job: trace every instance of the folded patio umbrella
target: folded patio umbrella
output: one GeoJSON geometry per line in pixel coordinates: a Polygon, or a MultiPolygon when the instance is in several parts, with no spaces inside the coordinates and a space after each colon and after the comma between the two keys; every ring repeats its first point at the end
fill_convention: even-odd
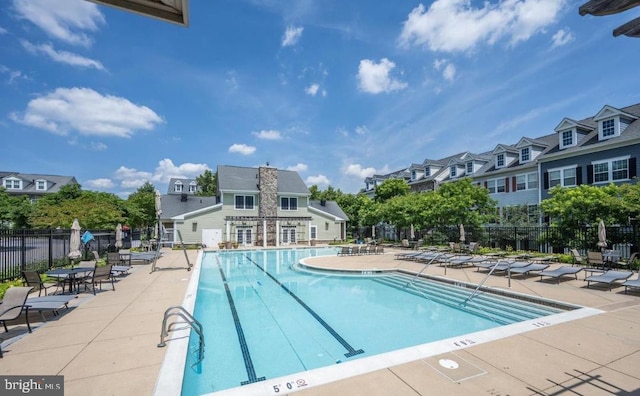
{"type": "Polygon", "coordinates": [[[77,219],[74,219],[73,223],[71,227],[70,242],[70,251],[68,255],[69,258],[74,259],[81,257],[80,246],[81,239],[80,234],[81,228],[77,219]]]}

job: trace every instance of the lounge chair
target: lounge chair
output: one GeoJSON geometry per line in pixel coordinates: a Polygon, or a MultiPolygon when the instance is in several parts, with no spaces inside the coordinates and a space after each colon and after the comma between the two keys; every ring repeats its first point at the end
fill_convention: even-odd
{"type": "Polygon", "coordinates": [[[511,273],[514,274],[518,274],[527,275],[532,272],[535,272],[542,271],[548,268],[550,264],[532,263],[531,264],[521,267],[511,268],[511,273]]]}
{"type": "Polygon", "coordinates": [[[477,267],[486,269],[490,271],[493,269],[494,272],[505,272],[510,269],[512,270],[516,268],[525,267],[532,263],[526,262],[515,262],[501,261],[497,263],[490,263],[487,265],[483,264],[477,267]]]}
{"type": "Polygon", "coordinates": [[[444,260],[444,264],[445,262],[447,266],[461,266],[466,264],[474,257],[470,256],[454,256],[444,260]]]}
{"type": "Polygon", "coordinates": [[[612,285],[617,281],[625,281],[633,275],[633,272],[629,271],[625,271],[609,270],[602,274],[588,277],[585,279],[588,283],[587,282],[587,287],[589,287],[591,282],[601,283],[605,283],[609,285],[609,291],[611,291],[612,285]]]}
{"type": "Polygon", "coordinates": [[[578,279],[577,274],[578,272],[583,271],[581,267],[566,266],[562,266],[556,269],[547,271],[541,271],[539,274],[541,278],[540,281],[544,277],[549,277],[556,278],[559,285],[560,282],[560,278],[564,276],[570,275],[574,275],[576,280],[578,279]]]}
{"type": "Polygon", "coordinates": [[[0,320],[4,326],[5,332],[8,332],[6,321],[17,319],[24,311],[25,315],[25,318],[29,333],[32,332],[29,321],[29,306],[25,304],[29,293],[32,291],[33,287],[9,287],[6,291],[3,299],[0,304],[0,320]]]}
{"type": "Polygon", "coordinates": [[[44,321],[47,321],[44,315],[44,311],[51,311],[54,316],[58,315],[60,309],[64,308],[68,309],[69,302],[78,297],[75,295],[51,295],[47,296],[30,298],[24,303],[28,305],[30,310],[34,311],[38,311],[41,315],[44,321]]]}
{"type": "Polygon", "coordinates": [[[107,254],[107,263],[112,265],[112,274],[117,275],[122,275],[127,274],[131,267],[130,265],[126,265],[126,262],[123,263],[121,259],[120,253],[116,252],[110,253],[107,254]]]}
{"type": "Polygon", "coordinates": [[[636,279],[630,279],[624,282],[622,285],[625,286],[625,290],[624,293],[627,294],[628,287],[629,288],[640,288],[640,272],[637,278],[636,276],[636,279]]]}
{"type": "Polygon", "coordinates": [[[350,247],[346,246],[343,246],[339,252],[336,254],[339,256],[345,256],[350,254],[350,247]]]}

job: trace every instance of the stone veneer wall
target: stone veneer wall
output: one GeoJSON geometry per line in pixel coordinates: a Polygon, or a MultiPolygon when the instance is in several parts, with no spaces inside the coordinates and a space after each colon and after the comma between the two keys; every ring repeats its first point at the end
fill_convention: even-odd
{"type": "MultiPolygon", "coordinates": [[[[278,186],[277,169],[269,167],[259,167],[259,216],[262,217],[277,216],[278,200],[278,186]]],[[[275,221],[267,221],[267,246],[275,246],[276,244],[275,221]]],[[[263,243],[263,223],[259,221],[257,229],[258,234],[256,239],[261,246],[263,243]]]]}

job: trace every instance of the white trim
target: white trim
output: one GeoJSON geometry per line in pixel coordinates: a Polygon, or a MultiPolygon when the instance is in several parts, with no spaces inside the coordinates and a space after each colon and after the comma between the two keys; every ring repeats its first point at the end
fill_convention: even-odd
{"type": "Polygon", "coordinates": [[[593,180],[593,184],[606,184],[618,182],[622,182],[630,180],[629,175],[630,171],[630,167],[629,160],[631,158],[630,154],[625,156],[611,158],[604,160],[595,160],[590,163],[593,167],[593,172],[592,176],[593,180]],[[615,161],[619,161],[622,160],[627,160],[627,178],[614,180],[613,175],[612,163],[615,161]],[[603,181],[595,181],[595,165],[602,164],[607,162],[608,166],[607,172],[608,172],[607,180],[603,181]]]}
{"type": "Polygon", "coordinates": [[[575,184],[571,185],[565,185],[565,178],[564,174],[566,170],[571,170],[569,169],[577,170],[578,165],[570,165],[572,166],[568,166],[557,168],[547,169],[548,177],[548,190],[549,190],[556,186],[551,186],[551,177],[550,173],[553,172],[559,171],[560,173],[560,183],[559,185],[563,187],[574,187],[578,185],[577,176],[577,171],[574,176],[575,180],[575,184]]]}
{"type": "Polygon", "coordinates": [[[567,130],[558,131],[559,141],[559,148],[561,149],[565,149],[571,147],[575,147],[577,144],[577,128],[573,127],[575,128],[565,129],[567,130]],[[564,142],[563,136],[565,132],[571,132],[572,140],[571,144],[565,145],[564,142]]]}

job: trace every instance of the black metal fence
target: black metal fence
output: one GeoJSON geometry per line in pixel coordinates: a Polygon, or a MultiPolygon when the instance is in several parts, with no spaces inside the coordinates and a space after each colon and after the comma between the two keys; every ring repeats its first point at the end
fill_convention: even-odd
{"type": "MultiPolygon", "coordinates": [[[[26,229],[0,229],[0,281],[19,278],[22,270],[34,270],[42,272],[54,267],[67,265],[71,262],[68,257],[71,230],[67,229],[36,230],[26,229]]],[[[115,243],[115,230],[91,230],[95,239],[89,242],[84,248],[84,254],[86,258],[92,258],[91,251],[96,250],[102,255],[110,246],[115,243]]]]}

